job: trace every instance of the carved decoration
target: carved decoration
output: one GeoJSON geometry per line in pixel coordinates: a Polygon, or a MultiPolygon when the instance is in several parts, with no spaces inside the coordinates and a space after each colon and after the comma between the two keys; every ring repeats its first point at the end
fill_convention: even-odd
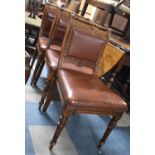
{"type": "Polygon", "coordinates": [[[82,66],[90,67],[92,70],[93,68],[95,75],[98,69],[97,65],[98,65],[100,59],[100,55],[95,63],[91,61],[82,60],[74,57],[68,56],[68,52],[70,48],[72,42],[73,34],[73,33],[75,29],[79,31],[84,32],[86,34],[88,34],[98,38],[101,39],[105,40],[105,43],[100,52],[101,55],[104,50],[105,46],[108,40],[108,33],[107,29],[106,29],[102,27],[97,25],[98,24],[93,23],[75,15],[76,16],[72,16],[71,22],[69,28],[68,26],[67,34],[69,35],[66,35],[64,41],[63,40],[62,51],[61,58],[60,60],[59,67],[61,67],[63,63],[68,62],[74,63],[76,65],[81,67],[82,66]]]}

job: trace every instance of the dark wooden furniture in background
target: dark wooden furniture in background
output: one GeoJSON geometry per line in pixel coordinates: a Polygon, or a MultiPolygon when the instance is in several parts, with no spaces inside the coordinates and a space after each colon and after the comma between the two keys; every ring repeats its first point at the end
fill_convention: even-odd
{"type": "MultiPolygon", "coordinates": [[[[78,18],[74,16],[71,21],[66,33],[65,38],[63,42],[59,64],[59,69],[57,75],[56,82],[55,80],[51,91],[48,97],[52,99],[55,88],[55,82],[63,105],[62,112],[60,119],[52,140],[51,140],[49,149],[52,149],[56,142],[69,117],[75,114],[81,114],[79,113],[88,114],[112,115],[112,118],[106,131],[103,137],[100,141],[98,147],[100,148],[105,141],[112,130],[115,127],[116,123],[120,118],[127,107],[125,102],[117,95],[98,79],[97,74],[98,65],[103,51],[108,40],[108,34],[107,30],[102,27],[96,25],[81,18],[78,18]]],[[[49,104],[50,103],[45,102],[43,109],[46,110],[49,104]]]]}
{"type": "Polygon", "coordinates": [[[30,45],[34,47],[37,41],[40,29],[41,23],[41,19],[37,17],[34,19],[35,18],[30,18],[29,16],[29,12],[25,12],[25,45],[27,46],[29,45],[30,47],[30,45]]]}
{"type": "MultiPolygon", "coordinates": [[[[41,19],[37,17],[35,19],[33,18],[27,17],[29,16],[29,12],[25,12],[25,50],[33,57],[35,56],[36,44],[38,37],[40,29],[41,23],[41,19]]],[[[31,62],[31,69],[34,63],[34,58],[31,62]]]]}
{"type": "Polygon", "coordinates": [[[119,5],[119,2],[111,0],[85,0],[85,1],[81,14],[83,17],[85,13],[88,6],[89,5],[91,5],[100,9],[104,11],[104,16],[102,16],[102,23],[104,23],[109,13],[111,14],[110,19],[108,26],[113,29],[117,31],[116,32],[116,33],[121,35],[123,37],[128,37],[127,35],[129,34],[130,20],[130,9],[126,6],[122,4],[122,1],[119,5]],[[114,19],[115,14],[116,14],[123,17],[127,19],[127,22],[125,27],[123,31],[113,26],[112,27],[112,23],[114,19]],[[119,33],[117,33],[118,30],[119,33]]]}
{"type": "MultiPolygon", "coordinates": [[[[130,51],[124,48],[120,50],[124,50],[125,53],[115,66],[108,72],[101,77],[102,81],[108,85],[111,88],[120,96],[125,100],[128,105],[128,110],[126,111],[130,111],[130,51]]],[[[112,42],[110,42],[119,48],[121,48],[121,46],[120,45],[116,45],[116,43],[112,42]]]]}
{"type": "MultiPolygon", "coordinates": [[[[38,13],[40,12],[39,10],[41,9],[42,3],[43,0],[26,0],[25,3],[25,50],[27,50],[31,56],[34,56],[36,44],[38,37],[40,29],[41,24],[41,20],[39,16],[38,18],[38,13]]],[[[31,68],[32,66],[34,62],[35,61],[32,61],[31,68]]]]}
{"type": "Polygon", "coordinates": [[[116,32],[119,32],[120,32],[120,35],[121,36],[127,40],[130,40],[129,36],[130,38],[130,11],[129,7],[124,5],[125,6],[125,8],[121,10],[120,8],[119,10],[119,7],[121,3],[122,2],[124,4],[124,1],[126,0],[122,0],[122,1],[119,2],[118,3],[118,7],[117,5],[114,7],[112,7],[110,12],[111,16],[109,23],[109,27],[116,31],[115,33],[119,34],[119,33],[116,32]],[[118,28],[112,25],[114,25],[113,23],[116,17],[115,18],[116,14],[118,16],[116,20],[117,22],[118,18],[118,17],[122,17],[123,18],[127,20],[125,21],[127,21],[124,29],[122,30],[121,30],[118,28]]]}
{"type": "Polygon", "coordinates": [[[70,10],[72,12],[79,13],[79,11],[82,0],[67,0],[67,4],[66,9],[70,10]]]}

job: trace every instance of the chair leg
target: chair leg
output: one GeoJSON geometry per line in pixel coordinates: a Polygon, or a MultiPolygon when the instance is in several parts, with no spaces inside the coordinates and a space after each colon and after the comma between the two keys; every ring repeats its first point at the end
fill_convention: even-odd
{"type": "Polygon", "coordinates": [[[40,76],[43,69],[45,63],[44,59],[43,59],[40,64],[36,77],[34,82],[34,86],[36,86],[36,84],[40,76]]]}
{"type": "Polygon", "coordinates": [[[38,58],[37,63],[35,67],[35,68],[32,78],[31,85],[33,85],[38,71],[42,57],[41,54],[38,58]]]}
{"type": "Polygon", "coordinates": [[[37,56],[37,52],[38,53],[37,49],[36,49],[32,60],[31,67],[32,68],[37,56]]]}
{"type": "Polygon", "coordinates": [[[112,130],[116,125],[117,121],[121,118],[122,114],[121,115],[115,116],[113,116],[113,117],[109,123],[109,124],[103,136],[100,140],[98,146],[99,149],[101,149],[101,147],[105,142],[107,138],[110,134],[112,130]]]}
{"type": "Polygon", "coordinates": [[[31,69],[30,67],[29,67],[25,69],[25,84],[26,84],[28,80],[30,75],[31,69]]]}
{"type": "Polygon", "coordinates": [[[31,83],[31,85],[35,86],[40,75],[44,65],[44,55],[40,55],[37,62],[33,75],[31,83]]]}
{"type": "MultiPolygon", "coordinates": [[[[56,78],[54,78],[53,82],[48,94],[44,105],[42,111],[45,112],[46,112],[47,109],[54,95],[54,94],[56,87],[56,78]]],[[[55,75],[54,74],[54,76],[55,76],[55,75]]]]}
{"type": "Polygon", "coordinates": [[[43,90],[41,99],[39,103],[39,110],[41,110],[41,108],[44,103],[44,101],[47,95],[51,82],[54,76],[54,72],[52,71],[53,72],[49,71],[45,85],[44,90],[43,90]]]}
{"type": "Polygon", "coordinates": [[[52,139],[50,142],[50,145],[49,150],[52,150],[53,146],[56,144],[57,140],[60,135],[60,134],[66,123],[69,117],[70,115],[71,117],[71,112],[67,111],[68,110],[63,110],[62,115],[61,115],[58,123],[57,126],[56,130],[52,139]]]}

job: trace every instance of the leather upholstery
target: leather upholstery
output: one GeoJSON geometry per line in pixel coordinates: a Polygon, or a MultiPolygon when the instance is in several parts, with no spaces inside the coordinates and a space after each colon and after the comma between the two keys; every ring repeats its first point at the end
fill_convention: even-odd
{"type": "Polygon", "coordinates": [[[55,45],[51,45],[50,48],[51,49],[55,51],[60,52],[61,50],[61,46],[55,45]]]}
{"type": "Polygon", "coordinates": [[[38,40],[39,47],[44,50],[45,48],[46,50],[48,45],[48,41],[49,41],[47,37],[39,37],[38,40]]]}
{"type": "Polygon", "coordinates": [[[94,72],[92,68],[82,66],[78,66],[72,63],[63,63],[63,64],[62,68],[69,69],[70,69],[81,72],[89,74],[93,74],[94,72]]]}
{"type": "MultiPolygon", "coordinates": [[[[66,24],[63,20],[60,19],[59,23],[57,24],[59,24],[56,30],[55,29],[54,38],[56,40],[60,40],[62,42],[64,37],[67,26],[67,22],[66,24]]],[[[48,37],[44,37],[46,36],[42,37],[39,37],[38,41],[40,48],[44,50],[45,49],[47,49],[48,43],[48,37]]],[[[51,26],[51,24],[47,24],[47,27],[49,28],[46,29],[48,32],[49,33],[51,26]]]]}
{"type": "MultiPolygon", "coordinates": [[[[48,46],[48,43],[49,39],[45,37],[39,37],[38,40],[39,47],[43,50],[46,50],[48,46]]],[[[50,49],[55,49],[53,50],[60,51],[61,49],[61,47],[57,45],[50,45],[50,49]]]]}
{"type": "Polygon", "coordinates": [[[54,19],[54,15],[52,13],[48,13],[47,17],[46,22],[44,25],[43,30],[43,36],[44,36],[48,37],[52,23],[54,19]]]}
{"type": "Polygon", "coordinates": [[[59,52],[51,49],[48,49],[45,54],[45,60],[47,64],[52,71],[57,71],[58,67],[58,63],[60,54],[59,52]]]}
{"type": "Polygon", "coordinates": [[[67,24],[64,20],[60,19],[59,21],[59,25],[58,23],[59,27],[63,28],[67,28],[67,24]]]}
{"type": "Polygon", "coordinates": [[[67,26],[68,22],[67,24],[64,20],[60,19],[57,27],[55,31],[54,38],[56,40],[58,40],[63,41],[63,39],[65,34],[66,28],[67,30],[67,26]]]}
{"type": "MultiPolygon", "coordinates": [[[[56,45],[52,45],[51,48],[52,49],[48,49],[45,54],[45,58],[46,62],[50,69],[54,70],[52,71],[57,71],[58,69],[58,64],[60,53],[60,51],[61,47],[56,45]]],[[[71,69],[77,71],[89,74],[93,74],[93,70],[92,69],[88,67],[84,67],[76,66],[75,64],[69,63],[64,63],[63,66],[63,68],[67,69],[71,69]]]]}
{"type": "Polygon", "coordinates": [[[63,41],[64,35],[65,35],[66,27],[58,27],[55,32],[54,37],[55,40],[58,40],[63,41]]]}
{"type": "Polygon", "coordinates": [[[100,50],[104,44],[105,43],[104,40],[91,36],[85,33],[79,32],[81,31],[74,30],[73,35],[73,36],[70,48],[68,52],[68,55],[82,59],[84,59],[90,61],[96,62],[96,60],[97,60],[100,53],[100,50]]]}
{"type": "Polygon", "coordinates": [[[91,110],[95,109],[101,111],[108,111],[113,112],[111,111],[118,112],[124,112],[127,108],[127,106],[125,102],[109,88],[104,84],[96,77],[92,75],[87,74],[80,72],[75,71],[66,69],[60,69],[58,72],[58,80],[64,96],[64,100],[71,106],[78,108],[86,107],[91,110]]]}
{"type": "Polygon", "coordinates": [[[37,16],[42,19],[44,14],[42,11],[39,11],[37,16]]]}

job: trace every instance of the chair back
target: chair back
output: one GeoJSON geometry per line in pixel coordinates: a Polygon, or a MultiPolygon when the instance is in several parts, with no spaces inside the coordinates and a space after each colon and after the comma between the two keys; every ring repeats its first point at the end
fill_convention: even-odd
{"type": "Polygon", "coordinates": [[[81,3],[82,0],[69,0],[71,1],[67,3],[69,4],[65,7],[72,12],[79,13],[79,10],[81,3]]]}
{"type": "Polygon", "coordinates": [[[57,7],[53,5],[50,5],[46,4],[44,8],[43,16],[42,21],[41,27],[40,30],[39,36],[49,37],[49,33],[53,22],[55,17],[56,17],[57,13],[57,7]]]}
{"type": "Polygon", "coordinates": [[[87,67],[91,69],[93,74],[97,74],[98,66],[100,59],[108,40],[108,33],[107,29],[97,25],[91,22],[79,17],[75,15],[73,15],[70,21],[70,25],[69,25],[63,42],[59,67],[60,68],[64,68],[64,66],[67,67],[71,65],[66,65],[66,63],[71,63],[79,67],[87,67]]]}
{"type": "Polygon", "coordinates": [[[65,35],[65,33],[67,29],[67,28],[69,25],[71,17],[71,12],[70,12],[65,9],[58,7],[57,8],[57,16],[55,20],[52,25],[49,35],[49,45],[54,44],[61,45],[65,35]]]}

